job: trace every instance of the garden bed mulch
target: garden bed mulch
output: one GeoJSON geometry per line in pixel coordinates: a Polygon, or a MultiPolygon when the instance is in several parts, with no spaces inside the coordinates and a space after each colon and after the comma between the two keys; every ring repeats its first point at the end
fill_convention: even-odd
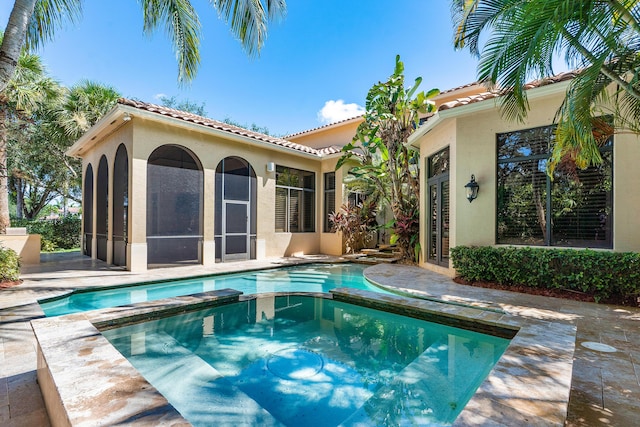
{"type": "MultiPolygon", "coordinates": [[[[549,297],[561,298],[570,300],[586,302],[595,302],[593,295],[576,291],[527,287],[523,285],[514,285],[500,284],[492,282],[476,281],[477,282],[468,281],[457,276],[454,280],[456,283],[484,288],[509,291],[549,297]]],[[[640,303],[637,298],[631,297],[613,296],[606,300],[600,300],[599,303],[625,306],[630,307],[640,307],[640,303]]]]}
{"type": "Polygon", "coordinates": [[[23,281],[21,280],[18,280],[14,281],[0,281],[0,289],[3,289],[12,287],[20,285],[23,281]]]}

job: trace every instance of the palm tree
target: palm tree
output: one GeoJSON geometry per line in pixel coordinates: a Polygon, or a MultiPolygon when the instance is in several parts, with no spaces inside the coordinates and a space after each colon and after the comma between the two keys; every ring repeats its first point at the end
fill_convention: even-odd
{"type": "Polygon", "coordinates": [[[68,143],[72,143],[83,134],[116,105],[117,101],[122,95],[112,86],[89,80],[84,80],[73,86],[67,93],[63,103],[60,107],[56,109],[57,122],[64,134],[68,143]]]}
{"type": "Polygon", "coordinates": [[[368,92],[366,100],[366,111],[363,117],[363,121],[358,127],[352,142],[343,147],[343,156],[337,161],[336,170],[344,166],[351,166],[347,182],[364,181],[375,187],[377,196],[388,203],[394,219],[392,241],[397,243],[403,258],[408,261],[417,260],[418,256],[419,177],[419,152],[407,148],[406,142],[419,123],[420,115],[434,111],[435,106],[430,99],[439,93],[439,89],[432,89],[426,92],[417,92],[423,78],[417,78],[413,87],[405,87],[404,64],[397,55],[394,71],[387,81],[375,84],[368,92]]]}
{"type": "MultiPolygon", "coordinates": [[[[111,86],[88,80],[84,80],[69,89],[65,88],[63,97],[39,109],[34,120],[37,129],[31,139],[26,142],[32,147],[17,146],[15,152],[9,158],[21,155],[26,158],[25,170],[20,170],[21,175],[30,177],[35,187],[44,189],[40,194],[45,194],[45,189],[55,196],[62,195],[64,208],[69,198],[79,202],[81,167],[80,162],[65,155],[67,149],[117,103],[120,93],[111,86]],[[48,172],[39,178],[37,172],[43,168],[48,172]]],[[[37,206],[43,206],[42,202],[37,206]]]]}
{"type": "Polygon", "coordinates": [[[579,168],[602,162],[597,146],[610,136],[615,128],[640,133],[640,54],[640,0],[453,0],[453,14],[456,25],[455,44],[457,48],[467,48],[479,58],[478,77],[490,86],[498,86],[505,93],[501,99],[503,112],[507,119],[522,120],[526,117],[528,106],[525,84],[532,78],[543,78],[553,74],[554,57],[562,53],[568,67],[578,70],[567,91],[565,99],[556,116],[558,123],[556,144],[552,158],[550,172],[559,161],[572,160],[579,168]],[[615,127],[601,117],[613,117],[615,127]],[[481,36],[486,34],[486,42],[480,47],[481,36]]]}
{"type": "Polygon", "coordinates": [[[55,99],[61,96],[60,86],[47,76],[43,64],[38,56],[29,54],[23,52],[18,59],[16,68],[13,76],[4,90],[0,92],[0,233],[4,233],[6,229],[10,224],[8,196],[7,142],[9,121],[28,117],[32,111],[37,109],[42,105],[48,102],[55,102],[55,99]]]}
{"type": "MultiPolygon", "coordinates": [[[[0,47],[0,92],[4,89],[13,75],[17,60],[23,47],[34,48],[54,37],[56,29],[65,23],[77,21],[80,17],[82,10],[82,0],[15,0],[7,25],[4,39],[0,47]]],[[[195,77],[200,62],[199,49],[200,31],[201,25],[197,14],[190,0],[140,0],[143,13],[143,26],[146,34],[163,27],[170,36],[178,62],[178,81],[187,82],[195,77]]],[[[232,31],[250,56],[259,52],[266,39],[268,21],[283,17],[286,13],[286,0],[211,0],[211,3],[221,17],[230,25],[232,31]]]]}
{"type": "MultiPolygon", "coordinates": [[[[4,233],[9,221],[7,182],[6,122],[10,105],[28,109],[31,100],[25,95],[33,89],[31,84],[21,88],[27,76],[35,77],[23,61],[35,61],[36,57],[24,54],[24,48],[35,48],[54,37],[56,29],[67,22],[73,22],[80,18],[83,0],[15,0],[0,47],[0,233],[4,233]],[[13,98],[20,95],[24,98],[13,98]]],[[[149,33],[163,26],[171,38],[178,62],[178,81],[187,82],[194,78],[200,61],[199,51],[200,23],[197,13],[189,0],[140,0],[143,12],[144,31],[149,33]]],[[[265,41],[267,22],[284,16],[286,12],[286,0],[210,0],[219,14],[231,27],[232,33],[238,38],[249,55],[258,53],[265,41]]]]}

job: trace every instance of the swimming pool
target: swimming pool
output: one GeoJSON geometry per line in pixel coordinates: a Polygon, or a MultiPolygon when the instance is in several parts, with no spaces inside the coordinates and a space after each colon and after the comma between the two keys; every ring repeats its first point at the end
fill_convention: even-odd
{"type": "Polygon", "coordinates": [[[343,264],[312,264],[233,274],[202,277],[194,279],[183,279],[153,283],[75,291],[71,295],[38,301],[47,317],[131,304],[184,295],[188,295],[227,288],[231,288],[247,294],[274,292],[325,292],[338,287],[347,287],[389,293],[371,284],[363,277],[362,272],[367,266],[359,264],[341,263],[343,264]]]}
{"type": "Polygon", "coordinates": [[[283,296],[264,296],[212,308],[104,331],[102,333],[132,364],[194,426],[219,425],[447,425],[452,423],[506,349],[509,340],[329,299],[295,295],[283,296]]]}

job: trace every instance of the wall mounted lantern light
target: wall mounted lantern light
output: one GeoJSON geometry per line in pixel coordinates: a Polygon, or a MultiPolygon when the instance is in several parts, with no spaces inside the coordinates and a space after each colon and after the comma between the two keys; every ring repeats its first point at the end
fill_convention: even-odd
{"type": "Polygon", "coordinates": [[[266,164],[266,168],[267,172],[271,172],[269,173],[275,172],[275,163],[273,162],[269,162],[266,164]]]}
{"type": "Polygon", "coordinates": [[[479,185],[476,181],[475,178],[475,174],[474,176],[472,173],[470,182],[465,185],[467,199],[471,202],[477,198],[478,193],[479,189],[479,185]]]}

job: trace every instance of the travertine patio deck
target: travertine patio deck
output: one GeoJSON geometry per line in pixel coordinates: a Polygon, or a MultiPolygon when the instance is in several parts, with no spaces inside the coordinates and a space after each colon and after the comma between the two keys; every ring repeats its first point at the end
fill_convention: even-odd
{"type": "MultiPolygon", "coordinates": [[[[463,286],[454,283],[448,278],[414,267],[390,265],[378,265],[367,270],[367,276],[372,280],[386,286],[393,286],[431,298],[467,304],[500,308],[508,313],[520,316],[575,324],[578,330],[567,426],[596,425],[637,425],[640,414],[640,309],[600,305],[463,286]],[[584,348],[581,343],[594,340],[617,348],[616,353],[603,353],[584,348]]],[[[24,283],[18,287],[0,290],[0,426],[47,426],[48,419],[36,380],[36,357],[33,332],[28,321],[43,315],[35,300],[67,292],[71,289],[179,277],[271,267],[276,263],[300,262],[300,259],[278,259],[220,264],[205,269],[201,266],[183,267],[152,270],[143,274],[133,274],[73,253],[43,257],[42,265],[23,270],[24,283]]]]}

